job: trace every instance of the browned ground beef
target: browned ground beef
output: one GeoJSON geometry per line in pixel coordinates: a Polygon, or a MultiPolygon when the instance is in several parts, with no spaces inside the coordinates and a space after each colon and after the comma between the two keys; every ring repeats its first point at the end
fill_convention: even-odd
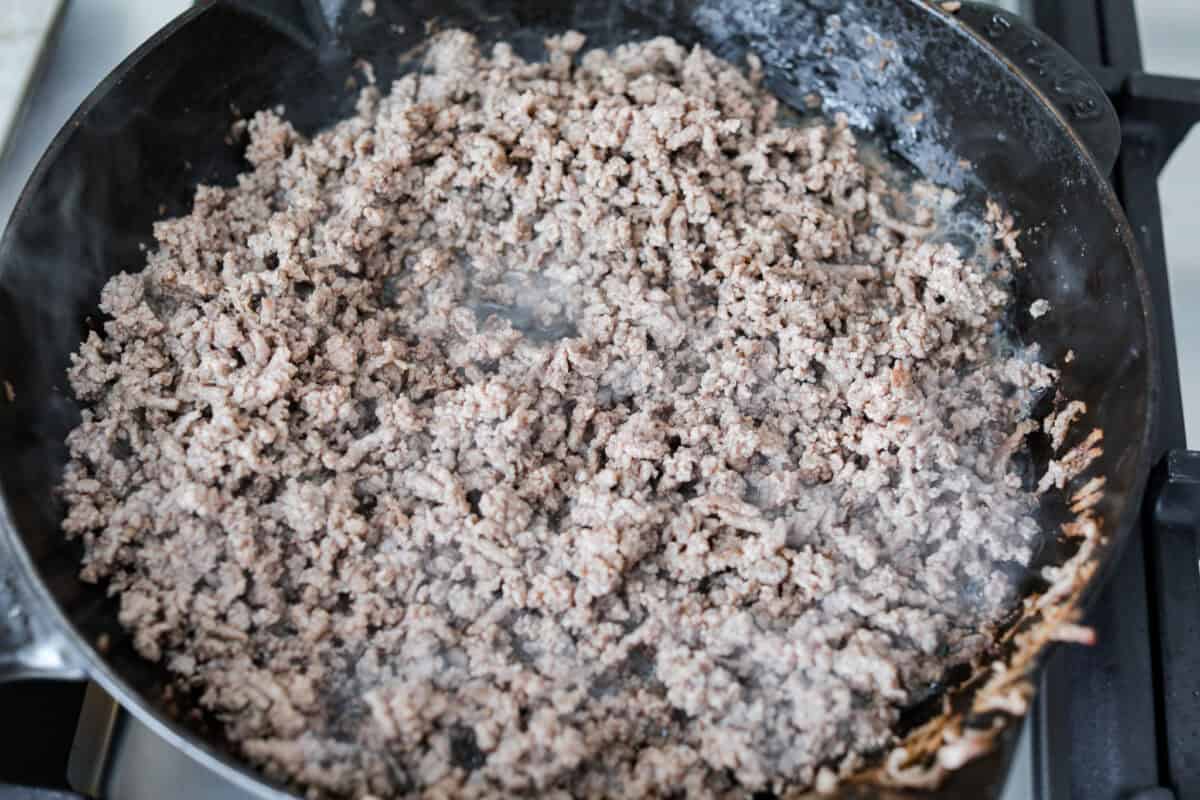
{"type": "Polygon", "coordinates": [[[163,663],[220,720],[245,757],[270,774],[321,795],[544,796],[741,795],[746,789],[831,783],[890,742],[899,712],[953,665],[979,657],[1013,593],[1002,565],[1027,563],[1038,532],[1029,495],[1007,462],[1033,423],[1021,423],[1029,395],[1055,378],[1047,367],[995,355],[996,322],[1010,300],[1000,281],[1016,256],[1010,222],[971,259],[932,236],[949,197],[928,185],[901,192],[880,166],[867,166],[843,121],[785,127],[758,76],[664,38],[572,59],[584,43],[573,33],[551,41],[548,63],[525,63],[500,44],[485,58],[466,33],[435,36],[424,73],[400,79],[387,97],[366,90],[357,115],[308,140],[267,111],[248,123],[250,170],[231,188],[200,187],[191,215],[158,223],[146,270],[113,278],[102,297],[110,321],[79,350],[70,381],[89,410],[70,440],[67,531],[85,542],[84,578],[107,581],[141,654],[163,663]]]}

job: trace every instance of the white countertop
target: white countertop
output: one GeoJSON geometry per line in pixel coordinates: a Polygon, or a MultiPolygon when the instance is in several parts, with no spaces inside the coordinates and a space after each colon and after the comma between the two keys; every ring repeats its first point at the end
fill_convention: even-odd
{"type": "Polygon", "coordinates": [[[0,153],[4,148],[6,134],[14,123],[20,102],[24,95],[44,42],[62,5],[62,0],[51,2],[31,2],[27,0],[0,0],[0,153]]]}

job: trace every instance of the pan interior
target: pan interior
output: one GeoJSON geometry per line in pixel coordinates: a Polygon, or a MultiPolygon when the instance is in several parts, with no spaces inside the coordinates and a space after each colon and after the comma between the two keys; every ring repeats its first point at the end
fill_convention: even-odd
{"type": "MultiPolygon", "coordinates": [[[[0,377],[12,386],[14,402],[0,404],[0,481],[17,529],[51,595],[87,643],[106,633],[113,644],[104,658],[110,670],[150,706],[160,708],[165,671],[137,656],[116,620],[114,600],[77,578],[80,549],[60,533],[62,507],[53,493],[66,458],[64,439],[81,412],[65,387],[69,353],[103,321],[96,309],[100,288],[115,272],[140,270],[154,219],[188,212],[196,183],[230,184],[246,165],[225,134],[239,115],[282,104],[287,118],[308,134],[351,114],[362,73],[354,62],[366,58],[383,86],[419,63],[412,55],[430,30],[462,26],[485,42],[510,41],[524,58],[540,58],[544,37],[572,28],[586,33],[590,48],[666,35],[699,44],[736,63],[752,50],[763,60],[768,87],[796,109],[815,91],[828,111],[840,111],[927,177],[965,191],[970,202],[982,202],[983,186],[1015,215],[1030,266],[1017,279],[1017,308],[1044,297],[1055,311],[1039,319],[1014,313],[1007,326],[1017,341],[1039,344],[1042,359],[1059,366],[1070,349],[1076,358],[1063,372],[1062,393],[1088,403],[1087,425],[1106,430],[1105,454],[1095,470],[1108,476],[1108,493],[1098,509],[1114,541],[1127,498],[1135,496],[1151,396],[1145,309],[1121,216],[1103,179],[1034,95],[980,44],[919,1],[600,0],[508,2],[379,2],[373,17],[360,14],[359,3],[219,2],[197,10],[141,50],[101,86],[59,136],[28,186],[0,248],[0,377]]],[[[991,793],[1002,779],[1002,764],[994,760],[963,779],[991,793]]],[[[1040,474],[1048,457],[1047,448],[1035,440],[1029,470],[1040,474]]],[[[1041,559],[1051,563],[1067,554],[1049,541],[1041,559]]],[[[1046,507],[1047,524],[1058,522],[1062,509],[1046,507]]]]}

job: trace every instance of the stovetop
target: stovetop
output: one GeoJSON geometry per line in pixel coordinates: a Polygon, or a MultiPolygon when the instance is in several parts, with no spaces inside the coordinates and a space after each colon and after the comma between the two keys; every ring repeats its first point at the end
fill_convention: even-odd
{"type": "MultiPolygon", "coordinates": [[[[1047,666],[1035,708],[1028,719],[1002,800],[1125,800],[1187,800],[1200,797],[1200,599],[1196,531],[1177,510],[1200,503],[1195,487],[1184,486],[1180,495],[1164,494],[1155,508],[1148,501],[1142,528],[1133,538],[1111,582],[1085,620],[1098,631],[1095,647],[1059,648],[1047,666]]],[[[1122,154],[1112,177],[1138,241],[1151,283],[1162,353],[1161,421],[1156,446],[1161,455],[1186,445],[1158,179],[1168,159],[1200,115],[1200,82],[1145,74],[1133,0],[1010,0],[996,4],[1020,11],[1061,42],[1101,80],[1121,115],[1123,132],[1122,154]]],[[[29,683],[0,687],[0,706],[7,721],[28,720],[33,735],[12,738],[0,752],[0,800],[34,800],[85,796],[135,800],[166,797],[235,800],[243,796],[157,738],[120,709],[95,685],[29,683]],[[54,790],[34,793],[31,785],[54,790]]],[[[123,0],[119,5],[145,7],[146,13],[164,22],[189,4],[186,0],[123,0]]],[[[0,163],[0,218],[6,217],[16,194],[0,163]]],[[[31,146],[21,127],[11,137],[17,151],[31,146]]],[[[97,72],[82,76],[87,89],[103,75],[97,72]]],[[[105,72],[123,52],[106,52],[105,72]]],[[[94,16],[101,1],[83,3],[94,16]]],[[[88,45],[98,45],[105,37],[92,35],[88,45]]]]}

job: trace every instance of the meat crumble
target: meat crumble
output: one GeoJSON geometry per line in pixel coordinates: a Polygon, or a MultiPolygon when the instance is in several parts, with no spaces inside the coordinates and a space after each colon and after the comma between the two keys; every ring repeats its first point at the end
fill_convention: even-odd
{"type": "Polygon", "coordinates": [[[250,168],[231,188],[200,186],[190,215],[158,223],[145,270],[114,277],[103,291],[104,330],[81,345],[69,378],[86,411],[69,440],[65,530],[85,543],[84,579],[107,582],[140,654],[163,664],[252,764],[312,796],[740,796],[754,790],[833,786],[893,742],[901,709],[925,697],[948,668],[982,656],[1040,536],[1035,497],[1011,459],[1035,424],[1026,419],[1030,396],[1051,386],[1057,374],[1029,358],[1002,356],[995,330],[1011,300],[1002,277],[1020,255],[1006,231],[971,258],[937,237],[938,191],[906,190],[863,157],[844,119],[785,123],[753,57],[747,71],[664,38],[588,53],[574,32],[548,40],[548,61],[528,64],[503,43],[483,54],[470,34],[449,30],[430,39],[424,71],[362,94],[356,115],[305,139],[277,113],[260,112],[244,126],[250,168]]]}

